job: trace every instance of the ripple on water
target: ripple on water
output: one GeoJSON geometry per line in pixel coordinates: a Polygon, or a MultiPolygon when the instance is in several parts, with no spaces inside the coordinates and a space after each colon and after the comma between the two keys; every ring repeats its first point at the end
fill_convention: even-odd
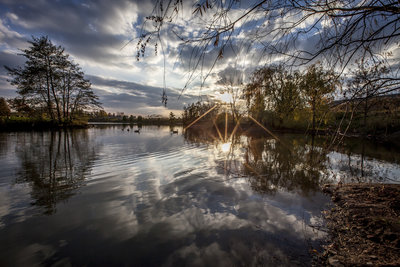
{"type": "MultiPolygon", "coordinates": [[[[344,170],[346,156],[324,155],[322,149],[313,151],[323,164],[310,165],[309,147],[302,136],[286,137],[286,143],[293,144],[293,152],[289,153],[268,137],[256,138],[246,135],[231,143],[231,151],[221,151],[220,146],[192,133],[185,135],[170,135],[168,127],[143,127],[141,135],[121,130],[120,126],[105,126],[82,131],[29,133],[0,136],[0,265],[50,265],[60,263],[67,265],[129,265],[140,266],[213,265],[224,266],[261,264],[272,266],[310,265],[309,245],[317,247],[325,234],[310,225],[321,223],[320,212],[330,200],[316,190],[330,168],[344,170]],[[328,166],[329,156],[334,165],[328,166]]],[[[355,159],[348,169],[352,170],[357,163],[355,159]]]]}

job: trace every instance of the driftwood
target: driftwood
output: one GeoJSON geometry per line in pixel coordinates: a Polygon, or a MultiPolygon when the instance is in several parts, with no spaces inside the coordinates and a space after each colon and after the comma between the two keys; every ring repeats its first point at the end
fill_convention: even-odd
{"type": "Polygon", "coordinates": [[[325,246],[325,250],[316,260],[315,265],[332,266],[400,266],[400,185],[376,184],[346,184],[344,185],[326,185],[323,189],[324,192],[331,195],[334,205],[331,210],[324,212],[331,243],[325,246]]]}

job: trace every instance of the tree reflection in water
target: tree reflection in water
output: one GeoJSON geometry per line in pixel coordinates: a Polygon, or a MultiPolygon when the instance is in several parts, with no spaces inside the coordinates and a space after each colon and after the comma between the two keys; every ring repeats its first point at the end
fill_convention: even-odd
{"type": "MultiPolygon", "coordinates": [[[[267,135],[258,133],[254,134],[244,133],[235,135],[231,138],[230,149],[226,154],[223,164],[226,174],[238,177],[248,177],[250,184],[254,190],[260,193],[274,193],[279,187],[291,191],[296,190],[306,195],[313,192],[318,191],[319,186],[323,183],[327,182],[327,151],[318,146],[319,143],[308,138],[300,135],[290,136],[282,136],[279,141],[267,135]]],[[[223,151],[224,144],[219,143],[217,138],[209,138],[214,134],[194,129],[189,129],[185,134],[185,139],[194,143],[204,143],[218,147],[223,151]]]]}
{"type": "Polygon", "coordinates": [[[274,139],[270,138],[261,138],[247,137],[246,143],[245,162],[245,174],[249,176],[250,183],[253,189],[261,193],[266,193],[273,192],[278,188],[283,188],[290,191],[296,190],[304,194],[317,191],[319,187],[322,183],[327,182],[327,170],[326,166],[327,158],[327,154],[325,150],[315,146],[309,145],[307,138],[298,136],[296,139],[282,138],[282,142],[278,142],[274,139]]]}
{"type": "MultiPolygon", "coordinates": [[[[360,139],[348,139],[343,143],[329,149],[329,138],[319,136],[314,138],[300,134],[283,134],[279,136],[279,141],[260,130],[251,132],[239,132],[231,138],[229,151],[223,155],[224,159],[220,167],[224,169],[224,173],[228,175],[248,178],[253,190],[262,193],[273,193],[279,188],[291,191],[296,190],[305,195],[319,190],[319,185],[330,182],[394,182],[399,183],[399,178],[395,176],[398,171],[398,162],[400,162],[400,154],[396,148],[390,147],[360,139]]],[[[194,143],[202,143],[215,146],[217,150],[223,150],[221,141],[216,138],[217,134],[212,131],[204,131],[194,128],[187,131],[184,136],[187,141],[194,143]]],[[[221,161],[221,157],[217,160],[221,161]]]]}
{"type": "Polygon", "coordinates": [[[92,164],[96,156],[96,145],[90,139],[86,130],[76,130],[72,131],[64,130],[66,131],[36,133],[24,135],[23,147],[17,147],[16,152],[21,162],[21,168],[17,174],[16,183],[29,183],[31,190],[32,204],[43,207],[45,214],[52,214],[56,212],[57,203],[65,201],[70,197],[75,194],[77,189],[85,184],[85,175],[91,170],[92,164]]]}

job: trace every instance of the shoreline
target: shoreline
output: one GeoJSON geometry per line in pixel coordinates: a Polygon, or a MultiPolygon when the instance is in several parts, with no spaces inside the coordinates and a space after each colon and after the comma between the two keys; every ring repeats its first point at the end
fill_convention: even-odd
{"type": "MultiPolygon", "coordinates": [[[[171,126],[170,124],[164,123],[151,123],[143,122],[145,123],[119,122],[82,122],[74,123],[74,122],[66,124],[60,124],[57,122],[42,120],[23,120],[19,121],[7,121],[9,122],[0,121],[0,132],[23,131],[46,131],[50,130],[71,129],[87,129],[95,126],[96,125],[141,125],[145,126],[149,125],[162,126],[171,126]]],[[[172,126],[180,127],[183,124],[176,123],[172,126]]]]}
{"type": "MultiPolygon", "coordinates": [[[[387,134],[377,133],[379,134],[369,134],[369,135],[361,133],[349,133],[347,134],[339,133],[339,135],[347,139],[359,138],[367,140],[378,143],[387,144],[393,144],[400,147],[400,131],[387,134]]],[[[281,134],[302,134],[312,136],[311,132],[305,129],[291,128],[268,128],[271,132],[281,134]]],[[[268,134],[261,128],[257,124],[241,123],[238,132],[247,132],[253,134],[259,134],[263,133],[268,134]]],[[[208,123],[199,123],[189,127],[195,131],[204,131],[208,130],[215,131],[215,125],[208,123]]],[[[330,136],[334,134],[334,131],[327,129],[319,129],[313,134],[317,137],[330,136]]],[[[233,130],[234,126],[231,123],[227,125],[229,130],[233,130]]],[[[226,127],[223,125],[219,125],[219,127],[226,127]]],[[[182,126],[185,127],[185,124],[182,126]]]]}
{"type": "Polygon", "coordinates": [[[47,131],[51,130],[70,129],[83,129],[90,128],[90,125],[86,123],[74,123],[61,125],[52,121],[32,120],[28,120],[26,121],[17,121],[2,123],[0,123],[0,132],[26,131],[47,131]]]}
{"type": "Polygon", "coordinates": [[[324,185],[323,192],[331,196],[333,205],[330,211],[325,211],[324,215],[330,239],[324,249],[323,253],[317,257],[318,265],[331,266],[400,266],[400,184],[346,184],[342,185],[324,185]]]}
{"type": "MultiPolygon", "coordinates": [[[[60,124],[54,121],[29,118],[18,120],[7,118],[0,118],[0,132],[13,131],[26,131],[37,130],[41,131],[46,130],[68,129],[81,128],[89,128],[97,124],[110,124],[133,125],[170,125],[170,122],[156,122],[152,121],[134,122],[112,121],[114,122],[96,121],[81,121],[64,124],[60,124]]],[[[339,135],[349,139],[354,138],[361,138],[380,143],[392,143],[400,146],[400,131],[396,131],[389,133],[384,133],[366,134],[359,132],[339,133],[339,135]]],[[[274,133],[280,133],[284,134],[288,133],[301,134],[312,136],[313,135],[310,130],[299,128],[275,128],[267,126],[268,130],[274,133]]],[[[239,127],[238,132],[261,133],[265,131],[255,124],[247,122],[241,122],[239,127]]],[[[200,122],[190,127],[195,131],[215,130],[214,124],[208,121],[200,122]]],[[[336,133],[330,129],[316,129],[314,133],[315,136],[328,136],[336,133]]],[[[172,126],[181,126],[185,128],[187,124],[180,122],[175,122],[172,126]]],[[[235,126],[232,122],[228,122],[228,131],[232,131],[235,126]]],[[[225,127],[225,123],[224,125],[218,125],[219,129],[225,127]]]]}

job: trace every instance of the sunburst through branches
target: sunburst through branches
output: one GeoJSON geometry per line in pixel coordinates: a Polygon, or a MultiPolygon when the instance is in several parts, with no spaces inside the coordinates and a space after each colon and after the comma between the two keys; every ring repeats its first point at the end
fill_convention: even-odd
{"type": "MultiPolygon", "coordinates": [[[[212,111],[218,107],[223,108],[225,115],[224,128],[222,132],[219,126],[218,127],[217,121],[219,114],[212,118],[213,125],[219,137],[212,136],[215,141],[221,144],[218,149],[226,155],[224,166],[224,171],[227,175],[227,160],[229,157],[229,153],[232,152],[232,147],[234,143],[234,137],[237,131],[241,125],[240,125],[242,118],[236,118],[236,116],[234,120],[235,125],[233,129],[228,136],[228,124],[229,112],[233,114],[233,110],[229,107],[232,100],[232,96],[228,93],[224,93],[219,95],[221,102],[214,105],[193,121],[184,128],[184,132],[185,131],[197,123],[208,114],[212,111]]],[[[270,135],[277,141],[283,144],[286,148],[290,149],[274,134],[264,125],[248,114],[246,117],[248,118],[270,135]]]]}

